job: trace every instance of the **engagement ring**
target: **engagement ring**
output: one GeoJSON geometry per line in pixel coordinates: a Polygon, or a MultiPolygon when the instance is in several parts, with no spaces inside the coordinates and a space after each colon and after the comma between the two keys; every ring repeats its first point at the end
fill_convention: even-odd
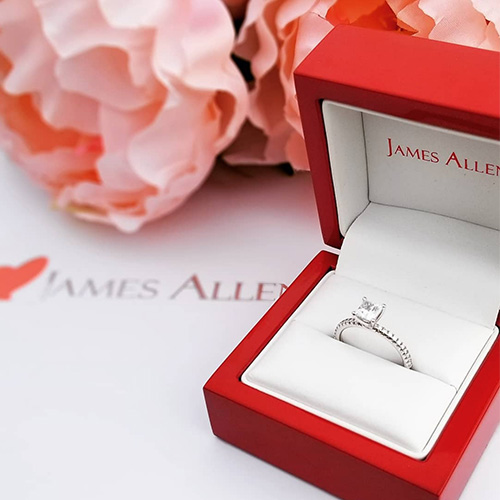
{"type": "Polygon", "coordinates": [[[412,359],[408,349],[404,343],[387,329],[378,323],[386,308],[386,304],[377,304],[370,301],[365,297],[363,297],[361,305],[352,313],[353,317],[342,320],[335,329],[333,336],[336,340],[342,341],[342,335],[345,330],[349,328],[362,328],[374,332],[382,337],[386,340],[396,349],[400,356],[404,367],[411,369],[413,365],[412,359]]]}

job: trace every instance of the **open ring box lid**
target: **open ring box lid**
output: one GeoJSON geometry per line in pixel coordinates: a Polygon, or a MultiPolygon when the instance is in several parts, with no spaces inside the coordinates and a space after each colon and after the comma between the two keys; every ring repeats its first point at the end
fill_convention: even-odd
{"type": "Polygon", "coordinates": [[[499,179],[500,69],[498,53],[342,25],[334,29],[312,52],[296,71],[296,86],[324,241],[330,246],[341,248],[340,257],[322,251],[206,384],[205,393],[213,430],[218,436],[345,499],[456,499],[459,495],[496,426],[498,421],[499,345],[496,326],[500,297],[499,247],[500,203],[499,179]],[[355,347],[331,339],[331,330],[357,306],[363,295],[388,304],[382,323],[403,339],[412,353],[415,369],[410,371],[358,348],[370,337],[353,337],[355,347]]]}

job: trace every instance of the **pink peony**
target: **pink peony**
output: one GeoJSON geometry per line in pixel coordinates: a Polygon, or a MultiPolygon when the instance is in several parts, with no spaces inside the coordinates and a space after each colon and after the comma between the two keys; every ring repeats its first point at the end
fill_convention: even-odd
{"type": "Polygon", "coordinates": [[[348,24],[403,32],[407,34],[496,50],[500,50],[500,8],[496,0],[278,0],[249,0],[246,17],[236,47],[236,54],[250,62],[255,82],[250,94],[249,120],[244,127],[240,136],[226,154],[226,159],[233,164],[259,163],[270,164],[289,162],[297,169],[307,169],[308,165],[293,81],[293,72],[303,59],[336,24],[348,24]]]}
{"type": "Polygon", "coordinates": [[[30,175],[53,193],[55,205],[85,219],[113,224],[124,231],[134,231],[146,222],[171,212],[199,187],[210,171],[216,157],[235,137],[245,117],[247,105],[247,93],[244,81],[230,58],[234,40],[234,29],[228,12],[221,0],[185,0],[178,2],[151,0],[128,2],[116,0],[0,0],[0,140],[14,158],[30,175]]]}

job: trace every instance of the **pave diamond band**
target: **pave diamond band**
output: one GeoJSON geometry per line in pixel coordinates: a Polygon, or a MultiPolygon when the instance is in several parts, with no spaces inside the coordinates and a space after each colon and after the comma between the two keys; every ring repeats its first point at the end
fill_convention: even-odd
{"type": "Polygon", "coordinates": [[[375,304],[364,297],[361,304],[357,310],[352,313],[353,317],[342,320],[336,327],[333,336],[334,339],[342,341],[342,335],[345,330],[349,328],[362,328],[377,333],[390,343],[396,349],[400,356],[404,367],[411,369],[413,366],[412,358],[408,349],[404,343],[387,329],[378,323],[386,308],[385,304],[375,304]]]}

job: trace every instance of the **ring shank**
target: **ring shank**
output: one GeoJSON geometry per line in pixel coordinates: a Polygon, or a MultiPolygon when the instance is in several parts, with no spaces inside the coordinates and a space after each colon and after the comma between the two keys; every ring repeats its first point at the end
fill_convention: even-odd
{"type": "Polygon", "coordinates": [[[404,367],[411,369],[413,365],[412,359],[409,351],[405,344],[397,337],[384,327],[378,324],[372,325],[363,323],[355,318],[348,318],[341,321],[334,330],[333,338],[342,342],[342,335],[345,330],[349,328],[362,328],[377,333],[394,347],[400,356],[404,367]]]}

